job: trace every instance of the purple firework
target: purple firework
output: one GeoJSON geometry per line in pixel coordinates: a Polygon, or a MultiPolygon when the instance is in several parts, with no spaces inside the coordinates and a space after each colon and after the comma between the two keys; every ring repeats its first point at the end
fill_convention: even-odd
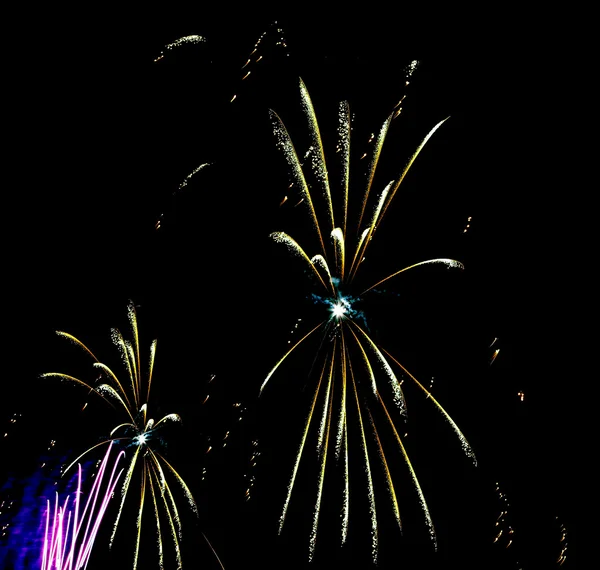
{"type": "Polygon", "coordinates": [[[78,570],[86,567],[90,556],[93,544],[103,517],[123,469],[117,473],[117,468],[124,451],[118,454],[112,468],[108,482],[103,486],[103,482],[112,446],[110,444],[98,470],[96,479],[92,487],[82,510],[81,492],[82,469],[79,463],[78,468],[78,477],[77,490],[74,499],[70,501],[70,496],[66,497],[63,504],[59,506],[59,498],[57,493],[53,509],[48,499],[45,519],[45,534],[43,543],[42,554],[41,570],[78,570]]]}

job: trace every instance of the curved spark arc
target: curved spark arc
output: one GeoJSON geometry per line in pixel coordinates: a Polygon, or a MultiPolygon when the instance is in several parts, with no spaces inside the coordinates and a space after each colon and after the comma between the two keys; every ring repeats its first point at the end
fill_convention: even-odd
{"type": "Polygon", "coordinates": [[[286,358],[307,338],[314,332],[325,324],[325,322],[321,322],[303,337],[293,346],[291,347],[277,363],[269,373],[263,382],[260,388],[259,395],[262,393],[266,385],[275,372],[286,358]]]}
{"type": "Polygon", "coordinates": [[[362,416],[361,407],[357,388],[352,369],[350,366],[350,372],[357,411],[361,437],[361,447],[363,454],[363,465],[367,481],[367,486],[369,505],[369,509],[371,525],[371,536],[372,540],[371,547],[371,551],[373,563],[377,564],[379,543],[378,538],[378,527],[374,488],[370,463],[368,453],[367,443],[362,416]]]}
{"type": "Polygon", "coordinates": [[[98,358],[94,354],[87,346],[78,339],[72,335],[68,333],[61,331],[56,331],[56,334],[63,337],[67,339],[77,346],[81,348],[91,356],[95,362],[99,362],[98,358]]]}
{"type": "MultiPolygon", "coordinates": [[[[366,234],[361,239],[353,260],[350,272],[350,281],[354,277],[362,259],[363,259],[367,247],[377,226],[382,220],[397,190],[419,154],[438,128],[447,121],[449,117],[439,122],[432,128],[419,145],[405,166],[397,182],[392,181],[388,184],[381,194],[378,200],[378,205],[375,210],[370,224],[365,230],[366,234]]],[[[371,185],[375,167],[376,167],[384,140],[391,120],[391,115],[382,128],[378,138],[375,151],[376,157],[372,160],[371,164],[373,168],[370,172],[367,190],[359,223],[359,228],[366,208],[366,202],[371,185]]]]}
{"type": "Polygon", "coordinates": [[[149,354],[148,371],[148,378],[146,396],[146,402],[148,402],[150,397],[150,392],[153,376],[154,367],[156,352],[157,342],[156,338],[151,342],[149,354]]]}
{"type": "MultiPolygon", "coordinates": [[[[354,331],[350,329],[360,349],[364,365],[368,369],[375,398],[384,408],[386,415],[395,435],[405,461],[408,466],[422,506],[425,512],[430,532],[433,532],[433,526],[427,506],[416,475],[389,413],[382,400],[377,387],[374,373],[367,353],[354,331]]],[[[406,415],[406,405],[400,385],[384,356],[372,340],[355,322],[351,324],[356,327],[367,341],[380,362],[384,367],[391,382],[394,393],[394,400],[401,414],[406,415]]],[[[372,417],[370,410],[367,405],[370,421],[377,444],[379,455],[386,474],[386,479],[395,517],[400,531],[402,531],[402,526],[395,491],[389,468],[377,429],[372,417]]],[[[358,391],[354,382],[355,397],[358,398],[358,391]]],[[[361,430],[364,431],[361,418],[361,430]]],[[[407,372],[405,368],[401,367],[403,371],[407,372]]],[[[398,363],[394,358],[394,362],[398,363]]]]}
{"type": "Polygon", "coordinates": [[[369,291],[373,289],[382,283],[404,272],[417,267],[425,265],[434,264],[443,264],[450,268],[464,269],[464,265],[456,260],[447,258],[437,258],[416,263],[391,274],[370,286],[361,293],[362,296],[369,291]]]}
{"type": "Polygon", "coordinates": [[[416,159],[426,144],[437,130],[451,117],[446,117],[446,118],[437,123],[428,133],[419,145],[407,163],[395,185],[390,192],[388,199],[380,215],[380,223],[385,214],[400,185],[416,159]]]}
{"type": "Polygon", "coordinates": [[[299,187],[303,198],[306,202],[310,212],[313,225],[317,232],[319,241],[321,245],[321,251],[325,254],[325,247],[320,226],[305,176],[297,154],[288,132],[281,119],[273,110],[269,110],[270,115],[274,128],[274,132],[277,139],[277,145],[283,152],[295,182],[299,187]]]}
{"type": "MultiPolygon", "coordinates": [[[[346,235],[346,231],[348,214],[348,208],[350,173],[350,131],[351,133],[350,123],[351,122],[349,105],[347,101],[342,101],[339,106],[338,121],[338,146],[336,151],[340,153],[342,200],[342,218],[343,220],[341,230],[342,236],[346,235]]],[[[344,274],[343,269],[340,274],[344,274]]]]}
{"type": "Polygon", "coordinates": [[[225,570],[225,568],[217,553],[209,540],[203,532],[201,532],[202,535],[209,547],[216,559],[221,569],[221,570],[225,570]]]}
{"type": "Polygon", "coordinates": [[[281,534],[286,517],[292,493],[301,458],[305,445],[308,433],[312,419],[318,397],[320,391],[326,364],[324,363],[316,389],[314,393],[310,409],[306,419],[303,433],[296,457],[284,504],[283,510],[280,516],[279,532],[281,534]]]}
{"type": "MultiPolygon", "coordinates": [[[[125,365],[131,386],[131,392],[134,399],[134,408],[138,409],[139,405],[138,396],[138,388],[136,380],[136,374],[132,364],[132,360],[130,357],[127,345],[120,331],[113,328],[111,331],[111,339],[118,349],[121,356],[121,362],[125,365]]],[[[121,388],[122,391],[124,392],[116,376],[110,371],[111,376],[121,388]]],[[[128,410],[132,406],[128,404],[128,410]]]]}
{"type": "Polygon", "coordinates": [[[349,470],[347,425],[344,421],[343,446],[343,460],[344,486],[342,496],[342,512],[341,519],[342,517],[341,530],[341,544],[343,545],[347,543],[348,532],[350,500],[349,493],[349,470]]]}
{"type": "Polygon", "coordinates": [[[330,367],[328,375],[327,389],[324,402],[322,419],[317,448],[320,462],[318,478],[318,489],[313,512],[313,522],[309,542],[309,563],[313,558],[316,545],[317,531],[321,506],[326,464],[327,460],[332,412],[333,399],[331,394],[333,382],[333,359],[330,363],[330,367]]]}
{"type": "MultiPolygon", "coordinates": [[[[320,274],[315,267],[314,258],[310,259],[299,244],[294,239],[284,232],[272,232],[271,237],[275,242],[285,244],[288,248],[288,249],[308,263],[326,290],[328,288],[320,274]]],[[[321,255],[319,259],[324,259],[321,255]]]]}
{"type": "MultiPolygon", "coordinates": [[[[428,133],[421,142],[405,166],[397,181],[391,181],[380,195],[370,223],[363,231],[351,265],[349,280],[353,279],[364,255],[367,247],[377,226],[382,220],[389,206],[397,191],[417,157],[433,135],[449,118],[449,116],[435,125],[428,133]]],[[[386,135],[393,117],[390,115],[383,124],[378,135],[373,155],[369,167],[368,182],[362,204],[361,212],[358,224],[359,232],[365,212],[375,172],[386,135]]]]}
{"type": "Polygon", "coordinates": [[[328,215],[330,226],[329,230],[332,231],[335,226],[332,200],[328,172],[326,164],[322,140],[312,101],[305,84],[302,79],[299,80],[302,105],[308,122],[309,131],[312,145],[318,149],[318,153],[311,153],[311,164],[316,175],[323,188],[322,187],[323,196],[326,202],[328,215]]]}
{"type": "Polygon", "coordinates": [[[369,225],[364,232],[354,256],[349,274],[349,280],[351,282],[365,254],[366,249],[371,240],[381,211],[390,189],[394,182],[392,179],[383,190],[378,198],[377,205],[374,211],[369,225]]]}
{"type": "Polygon", "coordinates": [[[382,349],[391,360],[400,367],[407,376],[411,378],[422,391],[426,394],[427,398],[431,400],[437,409],[441,412],[445,419],[450,425],[460,441],[463,451],[466,456],[470,458],[475,466],[477,465],[477,460],[475,454],[465,436],[451,417],[433,396],[402,364],[388,352],[382,348],[382,349]]]}
{"type": "MultiPolygon", "coordinates": [[[[128,398],[126,393],[114,372],[106,365],[100,362],[95,362],[94,366],[104,371],[114,383],[118,386],[119,390],[115,391],[110,385],[105,385],[109,391],[111,391],[127,413],[133,422],[134,421],[131,413],[131,409],[137,406],[137,401],[132,405],[128,398]]],[[[132,394],[136,394],[135,390],[133,390],[132,394]]]]}
{"type": "Polygon", "coordinates": [[[364,251],[367,238],[369,237],[371,228],[367,227],[358,237],[356,248],[354,255],[352,259],[351,268],[353,269],[355,265],[361,264],[364,259],[359,257],[359,252],[364,251]]]}
{"type": "Polygon", "coordinates": [[[326,273],[330,289],[332,294],[335,295],[336,288],[334,282],[333,278],[328,265],[325,259],[322,255],[318,254],[309,260],[315,271],[317,266],[321,267],[324,272],[326,273]]]}
{"type": "MultiPolygon", "coordinates": [[[[150,475],[149,480],[151,487],[151,491],[154,492],[154,485],[160,488],[160,495],[165,513],[168,521],[172,540],[175,548],[175,552],[178,568],[182,567],[182,560],[178,537],[182,539],[181,526],[176,505],[169,487],[167,483],[160,463],[152,451],[148,449],[153,461],[148,463],[150,475]],[[175,527],[176,522],[178,526],[177,530],[175,527]],[[174,521],[173,512],[176,516],[174,521]]],[[[157,518],[157,527],[160,551],[162,552],[162,546],[160,526],[157,518]]],[[[155,501],[155,513],[157,517],[159,516],[156,510],[159,506],[155,501]]]]}
{"type": "Polygon", "coordinates": [[[383,146],[393,115],[394,114],[390,114],[381,126],[375,144],[374,149],[368,169],[367,182],[361,205],[361,210],[358,221],[357,226],[358,231],[360,231],[368,200],[375,174],[383,146]]]}
{"type": "Polygon", "coordinates": [[[372,366],[366,351],[363,345],[354,331],[350,327],[349,329],[350,333],[354,339],[359,350],[359,353],[362,358],[362,362],[364,369],[367,373],[370,381],[371,392],[374,397],[378,397],[378,393],[376,377],[372,366]]]}
{"type": "Polygon", "coordinates": [[[341,228],[334,228],[331,233],[331,236],[334,242],[335,248],[334,247],[335,254],[336,268],[337,274],[343,276],[345,272],[345,243],[344,236],[343,232],[341,228]]]}
{"type": "Polygon", "coordinates": [[[377,448],[381,463],[384,469],[388,490],[392,504],[394,514],[400,533],[402,533],[402,525],[399,508],[392,477],[380,437],[373,417],[370,410],[367,407],[371,428],[377,444],[377,448]]]}
{"type": "Polygon", "coordinates": [[[147,466],[144,461],[142,464],[142,478],[140,494],[139,508],[137,517],[136,522],[136,527],[137,531],[136,538],[133,567],[137,568],[138,561],[141,536],[141,526],[142,520],[143,510],[145,503],[145,499],[147,475],[147,466]]]}
{"type": "MultiPolygon", "coordinates": [[[[141,372],[141,360],[140,355],[139,334],[135,306],[133,303],[129,303],[127,309],[127,313],[131,330],[133,334],[133,345],[132,350],[130,353],[135,366],[137,389],[136,393],[139,393],[139,384],[141,380],[140,376],[141,372]]],[[[150,377],[148,383],[150,385],[150,377]]],[[[139,407],[139,402],[137,404],[139,407]]]]}
{"type": "Polygon", "coordinates": [[[89,389],[89,393],[95,394],[103,400],[109,405],[114,408],[115,408],[114,404],[101,393],[103,392],[99,389],[102,385],[95,388],[91,387],[88,383],[70,375],[62,373],[51,372],[49,373],[44,373],[40,374],[40,378],[56,378],[61,380],[65,380],[81,386],[85,387],[89,389]]]}
{"type": "Polygon", "coordinates": [[[346,366],[346,360],[347,350],[345,344],[345,342],[343,327],[340,332],[339,349],[339,357],[341,372],[340,374],[341,378],[340,409],[336,435],[336,442],[335,455],[337,460],[339,460],[342,449],[342,444],[344,435],[346,432],[346,405],[347,389],[346,366]]]}
{"type": "Polygon", "coordinates": [[[121,499],[115,520],[113,524],[113,528],[108,546],[112,547],[118,527],[129,488],[140,450],[139,445],[135,451],[134,455],[131,460],[121,489],[121,499]]]}
{"type": "MultiPolygon", "coordinates": [[[[398,380],[394,372],[388,362],[372,339],[370,337],[356,322],[350,321],[353,327],[354,327],[360,332],[379,361],[385,372],[389,380],[390,387],[392,388],[394,402],[402,415],[406,416],[406,402],[401,388],[401,384],[398,380]]],[[[360,343],[355,334],[356,341],[360,343]]],[[[363,349],[363,354],[367,354],[363,349]]],[[[355,332],[351,329],[352,333],[355,332]]]]}
{"type": "Polygon", "coordinates": [[[189,505],[193,512],[197,515],[198,511],[196,503],[192,493],[187,485],[183,479],[170,463],[166,460],[164,456],[157,452],[155,453],[161,461],[167,468],[175,478],[175,479],[180,486],[187,500],[189,505]]]}
{"type": "Polygon", "coordinates": [[[112,440],[107,440],[99,443],[89,448],[80,455],[70,464],[68,466],[64,471],[64,475],[66,473],[87,454],[100,446],[112,443],[112,440]]]}
{"type": "Polygon", "coordinates": [[[327,376],[326,389],[320,423],[318,431],[316,448],[318,456],[322,459],[325,451],[326,453],[331,415],[327,412],[331,407],[332,398],[333,374],[334,363],[332,357],[329,361],[329,370],[327,376]]]}
{"type": "Polygon", "coordinates": [[[157,530],[157,545],[159,553],[159,566],[160,570],[163,570],[164,566],[163,559],[163,553],[161,537],[161,530],[159,514],[158,506],[156,498],[156,493],[154,489],[154,484],[151,476],[149,480],[150,484],[150,489],[154,508],[154,512],[157,530]]]}
{"type": "Polygon", "coordinates": [[[419,500],[426,522],[435,550],[437,550],[437,539],[434,526],[428,506],[417,476],[404,446],[393,421],[382,399],[380,397],[379,401],[392,429],[401,452],[407,466],[412,479],[413,485],[418,494],[419,500]]]}

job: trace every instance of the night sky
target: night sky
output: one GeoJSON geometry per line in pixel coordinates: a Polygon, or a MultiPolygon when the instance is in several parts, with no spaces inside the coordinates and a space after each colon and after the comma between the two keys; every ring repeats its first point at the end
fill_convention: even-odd
{"type": "MultiPolygon", "coordinates": [[[[395,176],[432,125],[450,116],[414,162],[377,237],[373,264],[394,270],[427,258],[450,257],[466,266],[456,276],[434,270],[396,282],[395,294],[368,307],[373,332],[444,406],[470,442],[479,462],[476,466],[464,455],[451,429],[419,391],[407,388],[409,453],[427,499],[438,537],[438,552],[433,552],[414,494],[399,465],[404,535],[390,524],[385,491],[381,490],[380,568],[546,568],[577,568],[575,478],[578,468],[578,387],[585,374],[576,306],[582,303],[570,266],[576,266],[577,179],[569,163],[568,107],[557,103],[565,84],[566,52],[551,31],[555,18],[514,17],[513,11],[480,13],[368,8],[328,16],[304,7],[292,16],[223,6],[212,13],[172,7],[152,12],[43,12],[16,18],[8,57],[8,152],[5,156],[4,259],[5,343],[0,440],[0,567],[39,568],[14,561],[39,523],[36,510],[53,489],[58,467],[101,440],[119,420],[99,399],[82,411],[86,390],[37,377],[41,373],[86,370],[78,350],[54,334],[57,329],[73,334],[109,363],[118,360],[110,339],[111,326],[126,330],[127,300],[136,303],[143,355],[154,337],[159,340],[151,399],[158,415],[179,412],[183,424],[169,428],[166,454],[194,492],[201,516],[184,515],[184,568],[220,568],[203,532],[227,570],[256,566],[278,568],[370,568],[368,508],[359,484],[349,544],[340,549],[335,501],[327,502],[314,562],[306,564],[315,477],[300,470],[298,494],[281,537],[277,537],[277,522],[300,436],[307,402],[302,370],[311,363],[310,350],[286,375],[274,376],[264,398],[257,395],[264,378],[284,352],[295,324],[313,314],[298,267],[268,239],[271,231],[286,230],[293,217],[280,205],[288,184],[286,165],[275,147],[268,110],[276,110],[294,137],[305,132],[298,97],[298,77],[306,83],[327,145],[332,145],[338,101],[348,100],[353,116],[353,152],[357,155],[404,94],[403,113],[393,122],[381,161],[383,184],[395,176]],[[176,46],[172,42],[195,33],[206,41],[176,46]],[[414,60],[420,63],[406,88],[404,70],[414,60]]],[[[128,526],[110,556],[101,533],[88,568],[131,568],[132,525],[128,526]]],[[[142,537],[143,569],[155,567],[154,529],[150,526],[142,537]]],[[[333,478],[323,496],[340,493],[333,478]]]]}

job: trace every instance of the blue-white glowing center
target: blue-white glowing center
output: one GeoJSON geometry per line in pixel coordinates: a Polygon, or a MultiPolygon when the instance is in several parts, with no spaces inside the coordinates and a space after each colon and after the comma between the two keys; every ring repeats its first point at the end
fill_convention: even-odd
{"type": "Polygon", "coordinates": [[[350,298],[343,296],[339,294],[335,297],[328,300],[332,318],[338,320],[347,317],[351,317],[353,311],[351,307],[350,298]]]}
{"type": "Polygon", "coordinates": [[[146,433],[141,433],[132,438],[136,445],[141,446],[145,445],[147,441],[148,437],[146,433]]]}
{"type": "Polygon", "coordinates": [[[338,302],[338,303],[333,304],[331,310],[333,317],[338,319],[343,317],[343,315],[348,311],[342,302],[338,302]]]}

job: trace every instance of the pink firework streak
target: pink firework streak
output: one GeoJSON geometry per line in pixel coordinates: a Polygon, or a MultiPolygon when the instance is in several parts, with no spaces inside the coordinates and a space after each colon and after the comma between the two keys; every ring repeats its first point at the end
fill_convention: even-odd
{"type": "Polygon", "coordinates": [[[102,484],[112,446],[109,446],[100,466],[95,482],[89,494],[83,511],[80,516],[80,506],[82,469],[79,463],[77,490],[75,498],[69,506],[69,495],[65,500],[63,506],[59,506],[58,492],[56,496],[53,516],[51,521],[51,505],[48,499],[45,528],[45,535],[42,554],[41,570],[78,570],[86,567],[101,522],[116,485],[122,473],[123,469],[117,473],[117,466],[125,451],[119,453],[112,468],[109,481],[104,487],[103,494],[100,499],[102,484]]]}

